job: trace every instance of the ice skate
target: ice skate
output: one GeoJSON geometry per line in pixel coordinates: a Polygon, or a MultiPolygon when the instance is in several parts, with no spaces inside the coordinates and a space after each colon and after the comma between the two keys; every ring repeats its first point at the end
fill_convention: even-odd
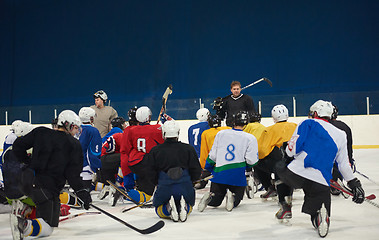
{"type": "Polygon", "coordinates": [[[211,200],[212,194],[211,196],[211,192],[206,192],[203,196],[198,205],[198,210],[199,212],[203,212],[205,208],[206,208],[208,204],[211,200]]]}
{"type": "Polygon", "coordinates": [[[323,203],[321,208],[318,212],[316,217],[313,221],[312,223],[315,227],[317,230],[320,237],[325,238],[328,233],[330,222],[330,220],[326,209],[324,205],[323,203]]]}
{"type": "Polygon", "coordinates": [[[98,195],[98,199],[102,200],[106,198],[109,194],[110,192],[110,188],[112,188],[108,185],[104,186],[100,193],[98,195]]]}
{"type": "Polygon", "coordinates": [[[122,199],[121,194],[122,193],[120,193],[115,189],[111,187],[109,193],[109,202],[108,200],[109,205],[114,206],[116,205],[119,199],[122,199]]]}
{"type": "Polygon", "coordinates": [[[171,208],[170,215],[171,219],[175,222],[178,222],[179,220],[179,216],[176,205],[175,200],[173,196],[172,195],[169,201],[169,207],[171,208]]]}
{"type": "Polygon", "coordinates": [[[25,217],[31,213],[32,209],[31,207],[26,204],[23,203],[19,200],[14,200],[12,203],[10,217],[11,230],[13,239],[15,240],[24,239],[23,232],[25,224],[25,217]]]}
{"type": "Polygon", "coordinates": [[[275,215],[279,222],[287,225],[291,225],[290,219],[292,218],[292,213],[291,209],[293,207],[287,202],[281,202],[279,211],[275,215]]]}
{"type": "Polygon", "coordinates": [[[260,198],[262,198],[262,200],[266,200],[271,199],[277,196],[277,193],[274,187],[272,186],[270,186],[268,190],[267,189],[266,193],[260,195],[260,198]]]}
{"type": "Polygon", "coordinates": [[[187,204],[183,196],[181,196],[180,204],[180,208],[179,217],[181,222],[185,222],[187,219],[188,214],[187,209],[187,204]]]}
{"type": "Polygon", "coordinates": [[[228,189],[227,191],[226,198],[226,210],[230,212],[234,207],[234,196],[232,192],[228,189]]]}

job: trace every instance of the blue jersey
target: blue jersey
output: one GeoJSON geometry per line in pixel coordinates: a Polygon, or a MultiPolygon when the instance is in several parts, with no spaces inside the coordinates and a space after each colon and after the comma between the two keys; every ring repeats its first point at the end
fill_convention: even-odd
{"type": "Polygon", "coordinates": [[[82,148],[84,160],[83,161],[83,167],[84,171],[86,171],[85,169],[91,170],[94,172],[101,167],[101,161],[100,159],[102,143],[101,142],[101,137],[99,132],[96,128],[91,125],[82,125],[82,132],[79,138],[82,148]],[[90,169],[87,168],[90,167],[90,169]]]}
{"type": "Polygon", "coordinates": [[[288,156],[293,156],[294,160],[288,165],[288,169],[297,174],[303,177],[327,186],[329,186],[329,182],[332,177],[332,170],[334,162],[337,162],[339,170],[346,181],[352,180],[354,176],[349,164],[348,158],[346,134],[325,120],[319,119],[307,119],[300,123],[297,127],[291,139],[288,143],[286,150],[288,156]]]}
{"type": "Polygon", "coordinates": [[[104,144],[109,137],[116,133],[121,133],[124,131],[118,127],[113,127],[115,128],[112,128],[110,132],[105,135],[102,139],[102,144],[104,144]]]}
{"type": "Polygon", "coordinates": [[[210,128],[208,124],[208,122],[200,122],[198,123],[193,125],[189,127],[188,132],[188,143],[194,147],[197,154],[198,158],[200,158],[200,152],[201,140],[201,136],[202,132],[210,128]]]}

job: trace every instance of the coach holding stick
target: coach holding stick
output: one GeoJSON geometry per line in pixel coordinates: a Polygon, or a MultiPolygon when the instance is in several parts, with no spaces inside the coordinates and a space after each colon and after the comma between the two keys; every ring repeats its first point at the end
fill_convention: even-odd
{"type": "Polygon", "coordinates": [[[245,94],[241,94],[241,85],[239,81],[233,81],[231,84],[231,93],[233,94],[227,96],[223,98],[217,98],[214,103],[214,109],[216,109],[218,116],[222,119],[226,119],[226,125],[231,127],[233,124],[232,119],[235,114],[241,111],[246,111],[249,113],[254,113],[256,112],[253,100],[249,95],[245,94]]]}

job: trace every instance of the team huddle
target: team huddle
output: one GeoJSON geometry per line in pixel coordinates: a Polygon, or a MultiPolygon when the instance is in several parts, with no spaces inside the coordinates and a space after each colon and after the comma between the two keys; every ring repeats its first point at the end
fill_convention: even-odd
{"type": "Polygon", "coordinates": [[[275,105],[271,111],[274,125],[266,127],[260,123],[261,117],[256,111],[251,97],[240,93],[241,87],[240,82],[232,82],[231,87],[232,94],[224,98],[217,98],[214,103],[215,115],[205,108],[198,109],[196,116],[199,121],[188,129],[188,144],[179,141],[180,124],[162,112],[159,123],[151,123],[152,111],[146,106],[131,108],[128,112],[129,121],[119,116],[113,108],[105,105],[108,96],[101,90],[94,94],[95,106],[81,108],[78,114],[70,110],[63,110],[52,124],[52,128],[42,127],[33,128],[29,123],[15,121],[12,125],[12,133],[6,137],[2,158],[3,191],[11,207],[11,225],[13,238],[51,236],[54,227],[58,227],[60,217],[69,214],[70,207],[80,207],[88,210],[92,205],[91,193],[98,192],[98,198],[114,206],[128,200],[139,206],[153,206],[158,217],[184,223],[195,207],[196,191],[206,187],[210,180],[209,190],[204,194],[197,206],[198,212],[204,212],[207,207],[219,207],[225,199],[226,211],[231,211],[240,205],[252,182],[261,184],[265,192],[260,197],[264,199],[277,197],[280,208],[275,215],[279,221],[292,219],[292,195],[294,189],[302,189],[304,193],[302,212],[310,215],[311,223],[322,238],[328,234],[330,224],[331,194],[341,194],[330,186],[330,180],[344,179],[354,195],[353,202],[360,203],[364,202],[365,194],[359,180],[353,175],[354,161],[352,157],[351,134],[347,126],[337,120],[338,109],[331,102],[320,100],[311,105],[308,118],[297,125],[288,121],[288,110],[283,104],[275,105]]]}

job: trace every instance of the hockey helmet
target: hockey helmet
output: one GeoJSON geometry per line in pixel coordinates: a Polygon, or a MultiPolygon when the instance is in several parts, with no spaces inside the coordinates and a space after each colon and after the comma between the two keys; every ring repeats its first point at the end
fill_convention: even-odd
{"type": "Polygon", "coordinates": [[[10,130],[13,132],[15,132],[16,128],[18,128],[21,124],[23,121],[19,120],[15,120],[14,122],[13,120],[10,130]]]}
{"type": "Polygon", "coordinates": [[[130,109],[129,108],[128,114],[129,120],[129,124],[130,126],[137,125],[138,123],[137,119],[136,118],[136,112],[138,108],[136,106],[134,107],[130,109]]]}
{"type": "Polygon", "coordinates": [[[113,128],[117,127],[121,129],[125,129],[124,128],[123,126],[126,121],[125,120],[123,117],[117,117],[111,120],[111,124],[113,128]]]}
{"type": "Polygon", "coordinates": [[[100,90],[98,91],[95,93],[94,92],[94,96],[93,94],[94,98],[100,98],[105,102],[106,102],[108,98],[106,93],[104,92],[106,91],[100,90]]]}
{"type": "Polygon", "coordinates": [[[310,108],[310,113],[311,117],[313,117],[315,112],[317,112],[318,117],[322,117],[331,118],[331,116],[333,112],[333,107],[331,102],[326,101],[322,100],[317,100],[310,108]]]}
{"type": "Polygon", "coordinates": [[[149,122],[151,119],[152,113],[150,109],[146,106],[141,106],[143,107],[138,108],[136,112],[136,118],[138,122],[142,123],[149,122]]]}
{"type": "Polygon", "coordinates": [[[178,123],[174,120],[169,120],[165,122],[162,127],[162,132],[163,138],[178,138],[179,136],[180,128],[179,123],[178,123]]]}
{"type": "Polygon", "coordinates": [[[90,107],[82,107],[79,112],[79,117],[82,123],[89,123],[93,120],[96,115],[96,113],[94,109],[90,107]]]}
{"type": "Polygon", "coordinates": [[[60,126],[64,127],[67,131],[71,132],[71,131],[75,125],[76,126],[80,129],[81,123],[79,116],[74,112],[71,110],[65,110],[61,112],[58,117],[58,126],[60,126]]]}
{"type": "Polygon", "coordinates": [[[285,121],[287,121],[289,117],[288,110],[284,105],[280,104],[273,107],[272,112],[271,110],[272,117],[275,123],[285,121]]]}
{"type": "Polygon", "coordinates": [[[218,98],[214,99],[213,104],[213,109],[216,110],[220,110],[222,108],[223,100],[221,97],[216,97],[218,98]]]}
{"type": "Polygon", "coordinates": [[[260,122],[261,120],[261,116],[262,118],[261,114],[254,112],[253,113],[249,113],[249,122],[251,123],[256,122],[260,122]]]}
{"type": "Polygon", "coordinates": [[[196,112],[196,116],[199,121],[203,122],[207,121],[208,117],[210,113],[208,109],[206,108],[201,108],[196,112]]]}
{"type": "Polygon", "coordinates": [[[248,112],[244,111],[241,111],[239,112],[233,116],[233,122],[234,126],[243,126],[249,123],[249,117],[248,112]]]}
{"type": "Polygon", "coordinates": [[[27,122],[21,122],[19,126],[16,128],[15,129],[14,133],[15,133],[17,137],[19,137],[24,136],[30,132],[34,129],[33,125],[27,122]]]}
{"type": "Polygon", "coordinates": [[[209,115],[208,118],[208,123],[209,127],[214,128],[220,127],[221,125],[221,121],[222,121],[220,117],[217,115],[209,115]]]}

